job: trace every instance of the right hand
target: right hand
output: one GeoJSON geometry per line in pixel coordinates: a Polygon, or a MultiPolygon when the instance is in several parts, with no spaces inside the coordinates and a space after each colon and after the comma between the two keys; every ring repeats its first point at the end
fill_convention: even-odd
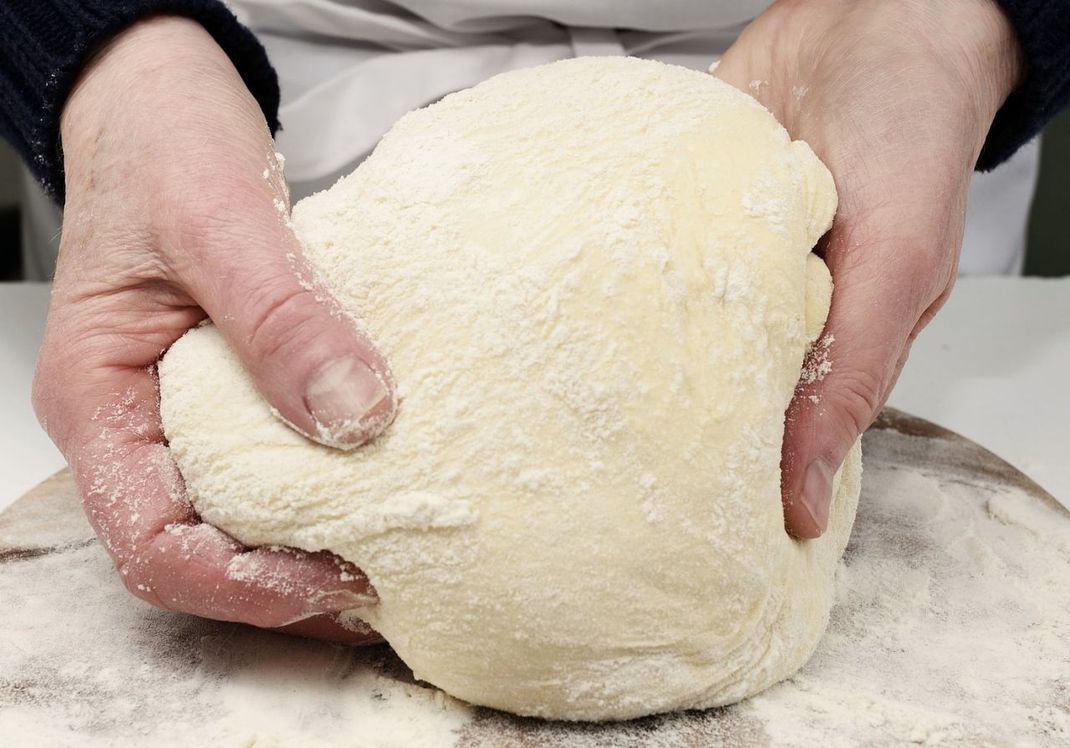
{"type": "Polygon", "coordinates": [[[913,340],[944,304],[954,283],[963,236],[968,186],[993,118],[1020,78],[1022,65],[1013,27],[995,0],[885,2],[881,0],[779,0],[749,25],[716,66],[715,75],[756,97],[795,137],[806,141],[834,174],[840,203],[832,228],[818,247],[836,284],[819,352],[832,368],[814,381],[801,382],[786,415],[782,460],[782,495],[787,530],[799,538],[816,538],[826,530],[832,498],[833,477],[852,447],[881,411],[906,361],[913,340]]]}
{"type": "Polygon", "coordinates": [[[91,523],[132,593],[164,609],[349,641],[366,641],[373,635],[344,629],[331,614],[376,600],[374,590],[361,572],[331,554],[272,549],[247,549],[197,517],[163,436],[154,364],[173,342],[208,316],[221,330],[266,399],[289,424],[309,438],[336,448],[349,449],[377,436],[392,420],[396,407],[391,376],[382,355],[317,285],[289,223],[289,200],[263,114],[230,61],[205,30],[190,20],[163,16],[139,23],[119,35],[90,62],[66,104],[61,123],[66,179],[65,221],[46,332],[34,381],[34,406],[41,422],[68,461],[91,523]]]}

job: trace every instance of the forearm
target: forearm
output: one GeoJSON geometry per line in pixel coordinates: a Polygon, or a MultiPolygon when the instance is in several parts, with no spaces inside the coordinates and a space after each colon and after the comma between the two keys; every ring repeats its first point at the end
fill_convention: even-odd
{"type": "Polygon", "coordinates": [[[63,107],[84,65],[94,52],[119,32],[139,20],[156,14],[172,14],[190,17],[202,24],[229,56],[261,107],[273,132],[277,129],[278,82],[261,45],[220,1],[212,0],[6,0],[0,4],[0,135],[9,140],[50,194],[62,203],[64,188],[59,123],[63,107]]]}
{"type": "Polygon", "coordinates": [[[996,115],[977,165],[982,170],[992,169],[1008,158],[1023,144],[1036,135],[1046,123],[1070,102],[1070,4],[1065,0],[998,0],[1015,31],[1024,62],[1024,75],[1020,84],[996,115]]]}

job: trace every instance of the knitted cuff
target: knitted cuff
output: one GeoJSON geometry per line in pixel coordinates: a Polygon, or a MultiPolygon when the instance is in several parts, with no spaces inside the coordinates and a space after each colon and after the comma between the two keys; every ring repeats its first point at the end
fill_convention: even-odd
{"type": "Polygon", "coordinates": [[[49,194],[62,204],[64,183],[59,124],[63,106],[81,70],[93,52],[119,32],[139,20],[157,14],[182,15],[201,23],[228,55],[262,109],[273,134],[278,127],[279,88],[277,78],[260,43],[219,0],[1,0],[0,5],[0,134],[11,142],[49,194]]]}
{"type": "Polygon", "coordinates": [[[977,163],[977,170],[987,171],[999,165],[1039,132],[1070,100],[1070,3],[1065,0],[998,0],[1014,28],[1025,59],[1026,76],[1023,82],[1011,95],[996,115],[977,163]]]}

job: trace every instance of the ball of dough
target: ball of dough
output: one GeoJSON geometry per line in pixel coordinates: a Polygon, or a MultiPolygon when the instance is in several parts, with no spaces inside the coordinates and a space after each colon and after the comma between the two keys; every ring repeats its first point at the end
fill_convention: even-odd
{"type": "Polygon", "coordinates": [[[274,416],[215,327],[198,327],[178,341],[160,363],[161,406],[167,438],[202,518],[250,545],[277,544],[336,552],[364,570],[379,593],[379,605],[355,611],[385,637],[417,676],[467,701],[540,717],[600,720],[731,703],[790,675],[809,657],[828,620],[834,571],[849,534],[859,491],[860,463],[856,447],[838,477],[828,530],[820,540],[796,542],[783,529],[779,465],[784,419],[809,344],[822,328],[832,290],[827,269],[809,250],[831,223],[837,197],[829,171],[753,99],[706,74],[635,59],[589,58],[507,73],[403,117],[356,172],[294,208],[294,225],[321,280],[378,344],[392,365],[400,401],[397,419],[378,441],[349,453],[311,444],[274,416]]]}

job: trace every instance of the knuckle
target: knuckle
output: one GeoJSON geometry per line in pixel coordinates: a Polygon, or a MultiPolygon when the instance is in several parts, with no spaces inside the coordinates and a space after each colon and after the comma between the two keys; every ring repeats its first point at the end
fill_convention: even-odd
{"type": "Polygon", "coordinates": [[[198,256],[203,256],[214,248],[232,243],[236,238],[237,231],[234,222],[233,214],[225,207],[226,203],[221,203],[209,198],[200,198],[195,203],[184,205],[180,217],[175,218],[175,231],[179,245],[184,252],[191,252],[198,256]]]}
{"type": "Polygon", "coordinates": [[[117,560],[116,567],[124,588],[133,596],[161,609],[168,609],[155,589],[150,575],[147,571],[145,565],[140,563],[133,559],[117,560]]]}
{"type": "Polygon", "coordinates": [[[955,263],[953,257],[934,255],[931,250],[924,249],[914,252],[903,273],[908,283],[909,294],[908,300],[921,312],[948,292],[954,280],[955,263]]]}
{"type": "Polygon", "coordinates": [[[66,385],[69,381],[71,367],[64,364],[59,350],[46,338],[38,357],[31,384],[31,405],[40,425],[63,453],[67,453],[68,430],[64,422],[70,419],[63,417],[68,404],[64,402],[63,393],[69,389],[66,385]]]}
{"type": "Polygon", "coordinates": [[[284,615],[279,612],[266,607],[257,607],[244,611],[243,617],[244,622],[255,627],[268,629],[281,627],[293,622],[292,619],[284,615]]]}
{"type": "Polygon", "coordinates": [[[168,194],[161,198],[164,205],[168,206],[169,218],[166,223],[178,246],[185,252],[192,252],[200,255],[218,249],[233,251],[236,243],[247,242],[252,232],[246,230],[251,216],[265,216],[263,188],[250,183],[246,177],[218,173],[209,183],[199,184],[190,193],[179,195],[168,194]]]}
{"type": "Polygon", "coordinates": [[[48,432],[51,413],[53,383],[53,375],[49,357],[43,348],[32,378],[31,387],[31,405],[39,422],[48,432]]]}
{"type": "Polygon", "coordinates": [[[290,351],[314,336],[314,315],[310,314],[310,305],[315,303],[306,290],[296,284],[288,288],[281,288],[279,283],[267,283],[259,286],[258,291],[247,298],[248,340],[250,345],[260,359],[265,360],[290,351]]]}
{"type": "Polygon", "coordinates": [[[843,436],[853,441],[870,426],[883,402],[884,390],[884,382],[882,377],[875,373],[852,368],[836,377],[834,385],[828,394],[832,396],[836,411],[841,414],[840,420],[843,436]]]}

